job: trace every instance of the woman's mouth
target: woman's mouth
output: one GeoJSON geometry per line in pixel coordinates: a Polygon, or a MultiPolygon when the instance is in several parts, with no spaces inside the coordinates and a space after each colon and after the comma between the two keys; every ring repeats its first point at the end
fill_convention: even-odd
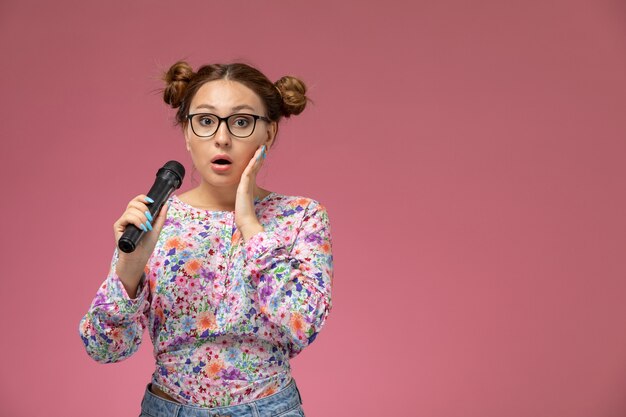
{"type": "Polygon", "coordinates": [[[211,166],[214,171],[218,172],[222,172],[226,171],[231,168],[232,162],[231,158],[226,155],[216,155],[211,161],[211,166]]]}

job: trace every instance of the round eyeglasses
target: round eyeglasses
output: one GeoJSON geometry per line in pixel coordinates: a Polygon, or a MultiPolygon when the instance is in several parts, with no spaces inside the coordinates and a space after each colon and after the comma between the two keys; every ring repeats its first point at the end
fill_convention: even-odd
{"type": "Polygon", "coordinates": [[[233,114],[223,118],[211,113],[197,113],[195,114],[189,114],[187,118],[195,135],[205,138],[213,136],[217,131],[221,125],[222,121],[226,122],[227,130],[234,136],[238,138],[245,138],[251,136],[255,128],[257,120],[261,120],[267,122],[271,121],[264,116],[242,113],[233,114]]]}

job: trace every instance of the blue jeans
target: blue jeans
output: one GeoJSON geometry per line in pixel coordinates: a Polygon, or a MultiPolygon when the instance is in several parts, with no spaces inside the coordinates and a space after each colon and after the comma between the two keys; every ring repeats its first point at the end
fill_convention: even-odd
{"type": "Polygon", "coordinates": [[[242,404],[224,407],[206,408],[179,404],[157,396],[147,388],[141,405],[141,412],[140,417],[305,417],[301,406],[302,402],[299,391],[293,379],[287,387],[273,394],[263,398],[242,404]]]}

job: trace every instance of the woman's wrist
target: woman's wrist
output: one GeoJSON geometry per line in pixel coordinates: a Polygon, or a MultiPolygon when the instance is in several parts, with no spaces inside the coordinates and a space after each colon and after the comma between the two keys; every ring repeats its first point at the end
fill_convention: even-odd
{"type": "Polygon", "coordinates": [[[123,285],[128,295],[131,299],[135,298],[139,284],[143,275],[145,266],[143,266],[136,264],[129,264],[119,261],[116,267],[115,273],[118,277],[120,281],[123,285]]]}

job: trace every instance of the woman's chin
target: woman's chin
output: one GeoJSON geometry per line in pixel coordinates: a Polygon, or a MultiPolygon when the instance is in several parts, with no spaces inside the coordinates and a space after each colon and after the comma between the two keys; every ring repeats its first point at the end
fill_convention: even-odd
{"type": "Polygon", "coordinates": [[[216,187],[226,187],[237,186],[240,181],[241,175],[237,175],[233,172],[228,174],[216,175],[215,173],[211,173],[208,175],[203,176],[203,182],[209,185],[216,187]]]}

